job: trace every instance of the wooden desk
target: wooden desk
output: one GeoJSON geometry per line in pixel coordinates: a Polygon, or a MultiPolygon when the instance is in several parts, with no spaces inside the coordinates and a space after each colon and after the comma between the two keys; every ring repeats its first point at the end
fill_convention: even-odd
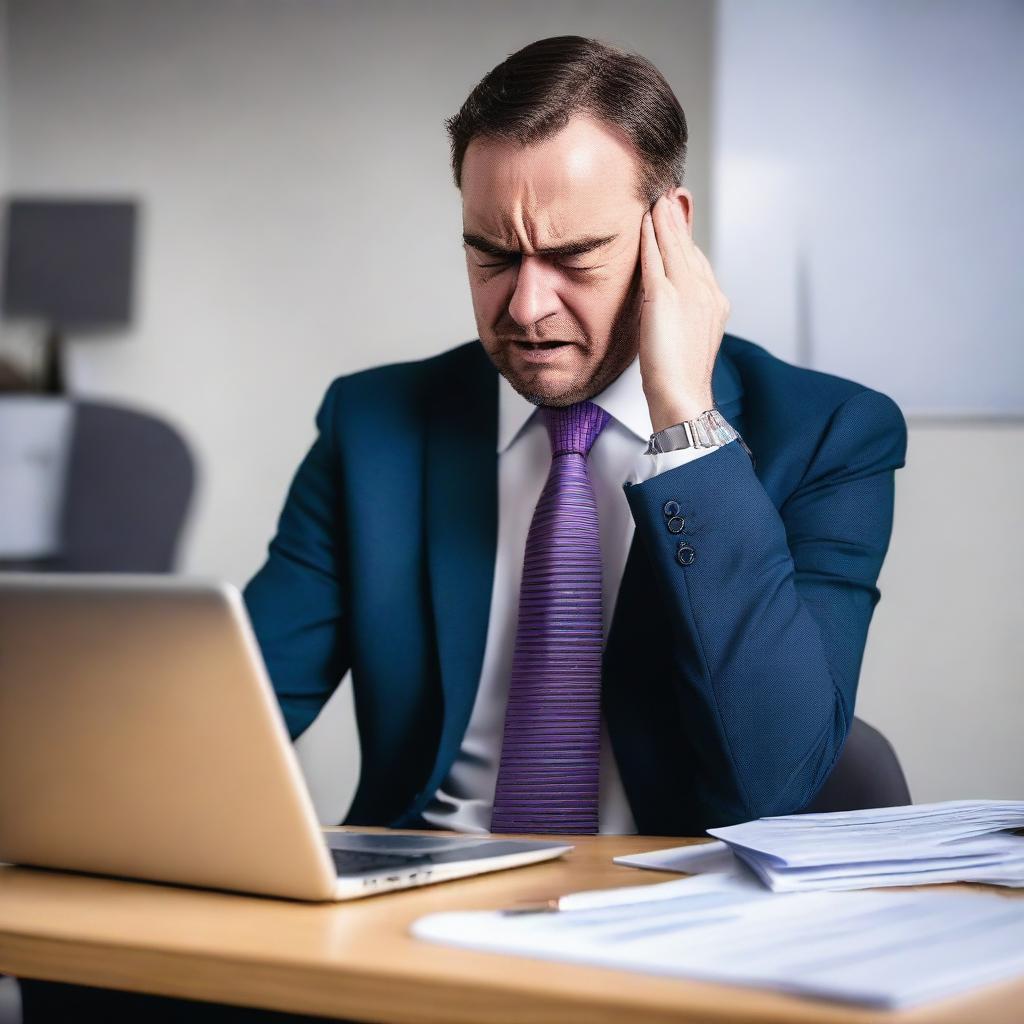
{"type": "Polygon", "coordinates": [[[640,871],[611,864],[613,855],[682,844],[680,839],[608,836],[574,838],[577,848],[563,860],[346,903],[315,905],[0,866],[0,973],[220,1002],[382,1022],[521,1022],[563,1024],[694,1022],[750,1022],[862,1024],[866,1022],[1016,1024],[1024,1020],[1024,979],[900,1014],[865,1011],[763,991],[459,950],[412,940],[407,931],[412,920],[428,912],[509,907],[584,889],[659,882],[680,876],[640,871]]]}

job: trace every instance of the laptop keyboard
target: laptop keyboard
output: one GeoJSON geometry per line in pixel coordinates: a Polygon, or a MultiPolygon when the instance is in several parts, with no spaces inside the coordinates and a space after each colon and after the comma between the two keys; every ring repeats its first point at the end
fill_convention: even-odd
{"type": "Polygon", "coordinates": [[[337,872],[342,875],[360,873],[377,870],[384,870],[390,867],[405,867],[430,859],[423,856],[418,857],[400,854],[342,849],[331,849],[330,852],[337,872]]]}

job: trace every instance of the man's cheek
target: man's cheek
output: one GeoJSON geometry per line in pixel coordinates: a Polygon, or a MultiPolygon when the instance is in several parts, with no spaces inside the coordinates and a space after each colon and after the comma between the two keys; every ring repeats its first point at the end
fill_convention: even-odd
{"type": "Polygon", "coordinates": [[[499,315],[499,303],[496,298],[494,289],[478,283],[471,286],[471,295],[475,315],[479,323],[493,324],[499,315]]]}
{"type": "Polygon", "coordinates": [[[489,323],[496,324],[504,320],[508,321],[508,307],[511,300],[511,293],[506,286],[499,286],[489,289],[484,296],[484,305],[488,318],[489,323]]]}

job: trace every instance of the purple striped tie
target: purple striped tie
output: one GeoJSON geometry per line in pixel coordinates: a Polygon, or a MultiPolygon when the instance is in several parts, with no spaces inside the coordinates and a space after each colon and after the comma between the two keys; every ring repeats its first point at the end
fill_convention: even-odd
{"type": "Polygon", "coordinates": [[[491,822],[492,832],[597,833],[598,806],[602,641],[603,637],[601,559],[596,501],[585,458],[610,416],[589,400],[563,408],[540,407],[552,444],[552,464],[528,531],[502,749],[491,822]]]}

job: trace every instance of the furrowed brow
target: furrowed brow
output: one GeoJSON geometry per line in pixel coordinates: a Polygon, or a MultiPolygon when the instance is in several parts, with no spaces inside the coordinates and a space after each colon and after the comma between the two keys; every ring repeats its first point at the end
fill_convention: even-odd
{"type": "MultiPolygon", "coordinates": [[[[616,239],[617,235],[583,238],[552,247],[539,248],[535,251],[536,255],[550,256],[556,258],[569,258],[589,253],[607,245],[616,239]]],[[[464,232],[463,239],[466,244],[487,255],[503,259],[515,258],[521,255],[519,251],[505,249],[481,236],[464,232]]]]}

